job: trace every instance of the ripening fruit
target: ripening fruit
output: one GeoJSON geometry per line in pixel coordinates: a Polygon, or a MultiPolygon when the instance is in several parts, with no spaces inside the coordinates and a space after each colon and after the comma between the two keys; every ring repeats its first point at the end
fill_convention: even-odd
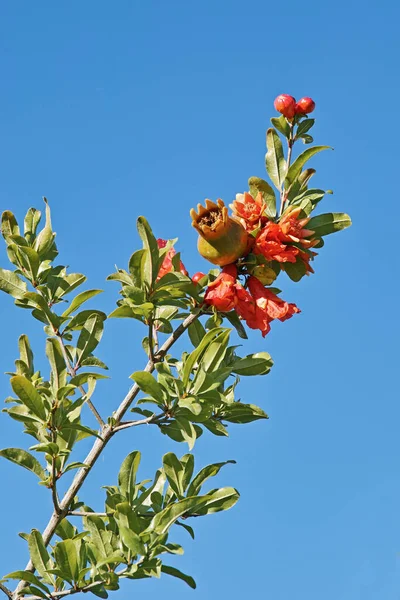
{"type": "Polygon", "coordinates": [[[282,114],[285,118],[291,119],[295,116],[296,112],[296,102],[295,98],[287,94],[281,94],[275,99],[274,104],[275,109],[282,114]]]}
{"type": "Polygon", "coordinates": [[[204,276],[205,278],[205,274],[201,272],[197,272],[192,276],[192,280],[194,283],[198,283],[204,276]]]}
{"type": "Polygon", "coordinates": [[[190,212],[192,219],[192,226],[199,232],[198,245],[198,250],[201,256],[206,259],[214,265],[223,266],[233,263],[239,258],[245,255],[248,245],[248,234],[241,224],[228,216],[228,210],[223,201],[219,198],[216,204],[207,198],[204,207],[198,203],[198,213],[193,208],[190,212]]]}
{"type": "Polygon", "coordinates": [[[296,114],[304,115],[307,114],[311,113],[315,108],[315,102],[309,97],[305,97],[303,98],[302,98],[296,103],[295,108],[296,114]]]}
{"type": "Polygon", "coordinates": [[[277,277],[276,272],[271,268],[266,265],[262,264],[258,265],[252,269],[251,274],[255,277],[264,285],[270,285],[274,282],[277,277]]]}

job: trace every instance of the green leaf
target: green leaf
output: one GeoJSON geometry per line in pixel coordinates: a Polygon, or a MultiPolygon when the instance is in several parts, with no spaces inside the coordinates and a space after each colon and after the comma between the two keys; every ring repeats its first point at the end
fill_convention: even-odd
{"type": "Polygon", "coordinates": [[[306,275],[307,271],[306,265],[304,261],[298,258],[295,263],[291,263],[287,262],[284,266],[284,270],[292,281],[296,282],[301,281],[302,277],[306,275]]]}
{"type": "Polygon", "coordinates": [[[86,321],[84,326],[79,336],[77,344],[78,351],[78,364],[90,354],[92,353],[99,343],[102,337],[104,328],[103,321],[97,314],[92,314],[86,321]]]}
{"type": "Polygon", "coordinates": [[[22,449],[16,448],[7,448],[0,450],[0,455],[8,460],[17,464],[32,472],[38,476],[42,480],[46,479],[46,474],[44,470],[40,464],[35,457],[28,452],[22,449]]]}
{"type": "Polygon", "coordinates": [[[40,258],[44,258],[53,245],[54,241],[55,235],[52,230],[50,208],[45,197],[44,200],[46,207],[45,209],[46,219],[44,228],[40,231],[35,241],[34,245],[34,249],[38,253],[40,258]]]}
{"type": "Polygon", "coordinates": [[[176,521],[176,525],[180,526],[186,530],[188,532],[192,539],[195,539],[195,536],[193,528],[186,524],[178,521],[176,521]]]}
{"type": "Polygon", "coordinates": [[[27,365],[29,374],[31,377],[34,373],[33,352],[32,352],[28,337],[28,336],[24,334],[19,337],[18,344],[20,355],[20,359],[27,365]]]}
{"type": "Polygon", "coordinates": [[[135,555],[139,555],[143,556],[147,553],[144,545],[139,536],[139,535],[134,532],[126,527],[121,525],[119,528],[119,533],[121,537],[122,541],[129,550],[135,555]]]}
{"type": "Polygon", "coordinates": [[[194,366],[199,360],[210,344],[224,332],[228,330],[220,328],[215,328],[209,331],[208,331],[197,348],[187,357],[184,364],[182,380],[185,387],[186,388],[188,384],[190,376],[194,366]]]}
{"type": "Polygon", "coordinates": [[[0,290],[5,292],[18,299],[23,298],[26,291],[26,283],[19,278],[14,272],[0,268],[0,290]]]}
{"type": "Polygon", "coordinates": [[[254,199],[260,192],[266,204],[266,210],[268,217],[272,218],[272,219],[276,217],[276,200],[275,193],[272,187],[264,180],[258,177],[249,177],[248,183],[250,192],[254,199]]]}
{"type": "Polygon", "coordinates": [[[53,584],[53,578],[46,571],[53,566],[49,555],[44,543],[41,533],[37,529],[32,529],[28,539],[28,546],[31,559],[35,568],[47,583],[53,584]]]}
{"type": "Polygon", "coordinates": [[[166,397],[166,392],[151,374],[145,371],[136,371],[129,377],[134,380],[142,391],[158,401],[161,405],[166,397]]]}
{"type": "Polygon", "coordinates": [[[37,280],[36,279],[40,265],[40,261],[38,253],[34,249],[27,246],[20,246],[18,249],[19,256],[23,255],[22,256],[25,260],[23,261],[25,266],[30,273],[33,280],[37,280]]]}
{"type": "Polygon", "coordinates": [[[296,134],[296,138],[300,138],[304,134],[314,125],[315,121],[315,119],[313,119],[309,118],[304,120],[299,123],[296,134]]]}
{"type": "Polygon", "coordinates": [[[227,437],[229,435],[227,430],[225,426],[219,421],[215,419],[209,419],[209,420],[202,423],[209,431],[215,435],[220,436],[225,436],[227,437]]]}
{"type": "Polygon", "coordinates": [[[327,146],[316,146],[306,150],[301,154],[297,158],[292,164],[289,168],[285,179],[284,186],[286,190],[290,187],[300,174],[305,163],[316,154],[324,150],[333,148],[327,146]]]}
{"type": "Polygon", "coordinates": [[[232,366],[232,372],[241,376],[248,376],[268,374],[273,364],[271,356],[266,352],[258,352],[260,353],[251,354],[237,360],[236,360],[232,366]]]}
{"type": "Polygon", "coordinates": [[[94,356],[89,356],[81,362],[81,366],[87,366],[100,368],[106,370],[108,370],[108,366],[102,361],[96,357],[94,356]]]}
{"type": "Polygon", "coordinates": [[[54,552],[55,560],[59,569],[69,576],[72,581],[77,581],[79,578],[79,557],[77,551],[76,543],[72,539],[68,539],[55,543],[54,552]]]}
{"type": "Polygon", "coordinates": [[[217,463],[212,464],[205,467],[197,474],[191,483],[187,491],[187,496],[196,496],[200,493],[202,485],[210,478],[218,474],[222,467],[228,464],[236,464],[236,461],[232,460],[228,460],[228,461],[217,463]]]}
{"type": "Polygon", "coordinates": [[[133,451],[125,458],[121,466],[118,476],[118,484],[122,492],[127,498],[129,503],[132,503],[135,495],[136,474],[140,463],[141,455],[139,451],[133,451]]]}
{"type": "Polygon", "coordinates": [[[137,221],[137,226],[138,232],[143,242],[144,248],[147,252],[145,256],[143,270],[144,278],[148,286],[151,287],[155,281],[158,275],[158,269],[159,251],[157,241],[153,234],[149,224],[144,216],[140,216],[137,221]]]}
{"type": "Polygon", "coordinates": [[[49,361],[51,368],[51,381],[56,390],[66,385],[67,381],[67,370],[61,347],[61,342],[55,338],[48,338],[46,341],[46,355],[49,361]]]}
{"type": "Polygon", "coordinates": [[[287,138],[289,139],[291,134],[291,129],[289,124],[286,119],[282,114],[280,117],[275,117],[271,118],[271,122],[274,127],[287,138]]]}
{"type": "Polygon", "coordinates": [[[8,574],[3,577],[3,580],[14,579],[27,582],[36,586],[40,589],[43,590],[50,596],[50,592],[49,588],[42,583],[34,574],[29,571],[18,570],[8,574]]]}
{"type": "Polygon", "coordinates": [[[103,292],[103,290],[96,289],[92,289],[80,293],[74,298],[69,306],[62,314],[63,318],[69,316],[74,312],[84,303],[88,300],[99,294],[103,292]]]}
{"type": "Polygon", "coordinates": [[[191,451],[193,447],[197,438],[196,430],[193,425],[188,419],[181,417],[175,417],[176,421],[179,427],[184,440],[188,443],[189,449],[191,451]]]}
{"type": "Polygon", "coordinates": [[[144,271],[147,253],[146,249],[140,249],[133,253],[130,258],[129,263],[129,270],[132,277],[132,282],[128,282],[128,285],[134,284],[137,288],[142,288],[144,277],[144,271]]]}
{"type": "MultiPolygon", "coordinates": [[[[45,318],[40,320],[47,321],[51,325],[57,329],[59,321],[57,315],[52,313],[46,301],[40,294],[33,292],[25,292],[21,300],[26,302],[28,306],[36,309],[42,313],[45,318]]],[[[35,313],[35,311],[32,312],[35,313]]]]}
{"type": "Polygon", "coordinates": [[[1,226],[1,232],[5,240],[8,236],[15,235],[20,235],[20,231],[16,219],[14,215],[11,211],[7,210],[2,213],[1,226]]]}
{"type": "Polygon", "coordinates": [[[307,225],[307,229],[311,230],[315,232],[315,237],[320,237],[339,231],[348,227],[352,224],[350,217],[344,213],[326,213],[311,218],[307,225]]]}
{"type": "Polygon", "coordinates": [[[244,404],[240,402],[236,402],[231,404],[224,407],[223,411],[221,411],[220,416],[223,420],[233,423],[237,423],[241,424],[250,422],[261,419],[267,419],[268,417],[266,413],[259,407],[255,405],[251,404],[244,404]]]}
{"type": "Polygon", "coordinates": [[[169,575],[182,580],[183,581],[190,587],[193,589],[196,589],[196,584],[193,578],[190,576],[173,567],[163,564],[162,563],[161,570],[162,572],[169,575]]]}
{"type": "Polygon", "coordinates": [[[29,244],[32,244],[36,234],[37,227],[40,221],[41,217],[41,212],[34,208],[29,208],[26,214],[24,221],[24,234],[26,239],[29,244]]]}
{"type": "Polygon", "coordinates": [[[236,504],[239,498],[239,494],[237,490],[230,487],[210,491],[206,496],[203,496],[205,502],[203,506],[198,509],[197,514],[202,515],[210,514],[222,511],[227,510],[236,504]]]}
{"type": "Polygon", "coordinates": [[[267,143],[266,166],[269,177],[279,191],[286,174],[287,169],[281,141],[275,130],[271,128],[267,132],[267,143]]]}
{"type": "Polygon", "coordinates": [[[191,342],[195,348],[199,345],[203,338],[207,334],[203,326],[198,319],[189,325],[188,330],[188,334],[191,342]]]}
{"type": "Polygon", "coordinates": [[[103,321],[107,319],[107,315],[103,312],[98,310],[83,310],[74,316],[71,320],[65,327],[66,331],[78,330],[83,328],[88,318],[94,315],[96,315],[103,321]]]}
{"type": "Polygon", "coordinates": [[[75,376],[76,377],[71,378],[70,383],[75,386],[80,386],[88,382],[89,379],[99,380],[101,379],[105,379],[109,378],[109,377],[99,373],[89,372],[82,372],[75,376]]]}
{"type": "Polygon", "coordinates": [[[30,381],[21,375],[18,375],[11,378],[10,383],[14,392],[25,406],[43,421],[45,421],[47,417],[47,413],[44,406],[43,400],[39,393],[30,381]]]}
{"type": "Polygon", "coordinates": [[[163,456],[163,468],[169,484],[172,489],[175,493],[178,498],[181,498],[183,495],[183,486],[184,468],[183,466],[174,453],[170,452],[163,456]]]}
{"type": "Polygon", "coordinates": [[[244,339],[248,339],[248,337],[245,329],[243,325],[236,312],[234,310],[223,314],[225,315],[223,316],[228,319],[230,323],[234,326],[240,338],[244,339]]]}

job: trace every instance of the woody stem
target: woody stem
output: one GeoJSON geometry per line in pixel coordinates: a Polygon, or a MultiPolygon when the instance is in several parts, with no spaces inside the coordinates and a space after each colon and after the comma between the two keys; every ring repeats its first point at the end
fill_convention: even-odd
{"type": "MultiPolygon", "coordinates": [[[[289,168],[291,163],[292,151],[292,150],[295,140],[293,133],[294,133],[294,122],[290,122],[289,124],[290,130],[290,135],[288,139],[288,144],[287,167],[287,171],[289,168]]],[[[286,190],[282,190],[281,193],[281,203],[279,215],[280,216],[283,212],[287,198],[287,194],[286,190]]]]}

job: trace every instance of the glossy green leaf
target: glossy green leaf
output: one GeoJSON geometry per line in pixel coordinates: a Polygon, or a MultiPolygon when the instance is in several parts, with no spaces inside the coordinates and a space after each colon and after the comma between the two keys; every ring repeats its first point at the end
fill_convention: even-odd
{"type": "Polygon", "coordinates": [[[161,570],[162,572],[169,575],[179,579],[183,581],[190,587],[193,589],[196,589],[196,584],[193,578],[190,576],[173,567],[163,564],[162,563],[161,570]]]}
{"type": "Polygon", "coordinates": [[[202,485],[210,478],[216,476],[219,472],[222,467],[228,464],[236,464],[236,461],[232,460],[228,460],[228,461],[217,463],[212,464],[205,467],[197,474],[189,486],[187,492],[187,496],[196,496],[200,493],[202,485]]]}
{"type": "Polygon", "coordinates": [[[69,316],[74,312],[84,303],[95,296],[101,293],[104,290],[96,289],[92,289],[80,293],[73,299],[68,307],[62,314],[63,318],[69,316]]]}
{"type": "Polygon", "coordinates": [[[97,314],[92,314],[87,320],[79,336],[77,344],[78,351],[78,363],[86,358],[90,354],[92,353],[99,343],[102,337],[104,328],[103,321],[97,314]]]}
{"type": "Polygon", "coordinates": [[[28,452],[22,449],[16,448],[7,448],[0,450],[0,456],[10,461],[15,463],[32,472],[38,476],[42,480],[46,479],[46,474],[44,470],[40,464],[35,457],[28,452]]]}
{"type": "Polygon", "coordinates": [[[44,421],[47,419],[47,413],[44,406],[43,400],[39,393],[30,381],[22,376],[18,375],[11,378],[10,383],[14,392],[25,406],[37,416],[44,421]]]}
{"type": "Polygon", "coordinates": [[[86,322],[91,315],[96,315],[103,321],[107,319],[107,315],[103,312],[98,310],[83,310],[75,315],[71,320],[65,327],[65,331],[81,330],[85,326],[86,322]]]}
{"type": "Polygon", "coordinates": [[[24,221],[24,234],[26,239],[29,244],[33,244],[32,243],[35,237],[37,228],[41,218],[41,212],[34,208],[29,208],[26,214],[24,221]]]}
{"type": "Polygon", "coordinates": [[[166,392],[157,381],[154,376],[149,373],[145,371],[136,371],[129,377],[134,380],[142,391],[157,400],[159,404],[162,404],[166,397],[166,392]]]}
{"type": "Polygon", "coordinates": [[[350,217],[344,213],[328,213],[326,214],[322,214],[311,218],[307,225],[307,229],[314,231],[316,237],[320,237],[339,231],[348,227],[352,224],[350,217]]]}
{"type": "Polygon", "coordinates": [[[34,375],[33,353],[31,349],[30,343],[27,335],[24,334],[19,337],[18,344],[20,355],[21,360],[27,365],[30,376],[34,375]]]}
{"type": "Polygon", "coordinates": [[[57,542],[54,548],[54,554],[57,565],[60,569],[62,571],[67,574],[72,581],[77,581],[79,578],[79,556],[78,556],[76,543],[73,540],[67,539],[60,542],[57,542]]]}
{"type": "Polygon", "coordinates": [[[159,251],[157,241],[153,234],[149,224],[143,215],[137,219],[137,226],[138,232],[143,242],[144,248],[148,252],[144,256],[144,261],[143,272],[146,282],[149,287],[154,283],[158,274],[158,269],[159,251]]]}
{"type": "Polygon", "coordinates": [[[46,206],[45,211],[46,218],[44,227],[39,233],[35,241],[34,246],[34,250],[38,253],[40,258],[44,258],[49,250],[50,250],[54,243],[55,235],[52,230],[51,218],[50,209],[46,198],[43,198],[46,206]]]}
{"type": "Polygon", "coordinates": [[[29,571],[18,570],[10,573],[4,576],[2,580],[13,579],[27,582],[36,586],[47,593],[50,598],[50,592],[49,588],[42,583],[38,578],[38,577],[29,571]]]}
{"type": "Polygon", "coordinates": [[[20,232],[17,221],[14,215],[11,211],[7,210],[2,213],[1,224],[1,232],[5,240],[8,236],[15,235],[20,235],[20,232]]]}
{"type": "Polygon", "coordinates": [[[284,270],[292,281],[297,282],[299,281],[306,275],[307,271],[306,265],[304,261],[298,258],[295,263],[291,263],[287,262],[284,266],[284,270]]]}
{"type": "Polygon", "coordinates": [[[296,134],[296,138],[299,138],[308,131],[309,131],[314,124],[315,123],[315,119],[309,118],[301,121],[298,126],[296,134]]]}
{"type": "Polygon", "coordinates": [[[259,407],[255,405],[251,404],[246,404],[239,402],[234,403],[226,406],[221,413],[222,419],[229,422],[242,424],[245,423],[249,423],[256,420],[263,419],[267,419],[268,415],[259,407]]]}
{"type": "Polygon", "coordinates": [[[237,360],[236,360],[232,366],[232,372],[241,376],[250,376],[268,374],[273,365],[272,357],[266,352],[258,352],[260,353],[251,354],[237,360]]]}
{"type": "Polygon", "coordinates": [[[287,138],[290,138],[291,133],[291,129],[289,124],[286,119],[282,114],[280,117],[274,117],[270,119],[273,126],[281,133],[287,138]]]}
{"type": "Polygon", "coordinates": [[[132,277],[132,281],[127,285],[132,285],[132,282],[137,288],[142,288],[143,283],[144,279],[144,272],[146,260],[147,253],[147,249],[140,249],[133,253],[130,258],[129,263],[129,270],[132,277]]]}
{"type": "Polygon", "coordinates": [[[170,452],[163,456],[163,468],[169,484],[176,495],[179,498],[183,496],[183,486],[184,468],[183,466],[174,453],[170,452]]]}
{"type": "Polygon", "coordinates": [[[133,501],[135,493],[136,475],[141,459],[141,455],[139,451],[133,451],[125,458],[121,466],[118,476],[118,484],[122,492],[127,498],[130,504],[133,501]]]}
{"type": "Polygon", "coordinates": [[[20,279],[18,275],[11,271],[0,268],[0,290],[5,292],[18,299],[22,298],[26,292],[26,283],[20,279]]]}
{"type": "Polygon", "coordinates": [[[267,132],[267,146],[266,163],[267,173],[277,189],[280,191],[281,185],[285,178],[287,169],[281,141],[275,130],[271,128],[267,132]]]}
{"type": "Polygon", "coordinates": [[[228,319],[230,323],[234,326],[240,338],[244,339],[248,339],[247,333],[243,325],[236,312],[234,310],[223,314],[225,315],[223,316],[228,319]]]}
{"type": "Polygon", "coordinates": [[[316,154],[324,150],[333,149],[328,146],[316,146],[306,150],[296,158],[296,159],[289,168],[284,183],[285,189],[289,188],[300,174],[305,163],[316,154]]]}
{"type": "Polygon", "coordinates": [[[46,341],[46,355],[49,361],[51,368],[51,380],[56,390],[66,385],[67,381],[67,369],[61,348],[61,343],[59,339],[53,338],[48,338],[46,341]]]}
{"type": "Polygon", "coordinates": [[[143,543],[138,534],[137,534],[131,530],[124,526],[119,526],[119,533],[124,544],[134,555],[140,555],[144,556],[146,552],[146,549],[143,543]]]}
{"type": "Polygon", "coordinates": [[[47,573],[48,569],[52,568],[52,562],[43,540],[41,533],[36,529],[33,528],[28,538],[28,548],[32,562],[35,568],[47,583],[52,584],[54,579],[47,573]]]}

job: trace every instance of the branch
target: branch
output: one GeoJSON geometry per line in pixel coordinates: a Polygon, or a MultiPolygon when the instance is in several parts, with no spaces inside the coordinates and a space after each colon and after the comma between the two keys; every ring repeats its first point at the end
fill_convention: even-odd
{"type": "Polygon", "coordinates": [[[121,422],[118,426],[114,426],[114,432],[122,430],[128,428],[144,424],[148,424],[157,423],[164,419],[168,419],[164,413],[157,414],[159,415],[153,414],[145,419],[121,422]]]}
{"type": "MultiPolygon", "coordinates": [[[[101,430],[101,439],[97,438],[84,462],[86,468],[81,468],[75,476],[69,488],[62,499],[59,504],[60,510],[60,514],[54,511],[42,535],[44,543],[47,546],[50,542],[55,531],[62,519],[68,515],[70,505],[81,488],[92,468],[121,423],[124,416],[140,391],[139,386],[135,383],[128,392],[113,416],[115,425],[104,425],[101,430]]],[[[195,314],[190,314],[174,331],[161,347],[155,356],[155,361],[162,360],[172,346],[182,335],[193,322],[198,319],[202,312],[200,311],[195,314]]],[[[16,588],[13,597],[17,600],[25,584],[22,580],[16,588]]],[[[144,370],[151,373],[155,368],[155,362],[149,361],[144,370]]],[[[34,567],[31,559],[25,567],[26,571],[34,572],[34,567]]],[[[149,421],[145,419],[136,424],[142,424],[149,421]]]]}
{"type": "MultiPolygon", "coordinates": [[[[69,359],[65,346],[64,341],[60,333],[58,337],[60,341],[63,357],[68,371],[71,377],[75,377],[76,373],[69,359]]],[[[89,398],[86,398],[86,402],[96,419],[101,427],[104,427],[105,423],[97,410],[94,405],[89,398]]],[[[81,385],[78,388],[83,396],[87,396],[87,393],[81,385]]]]}
{"type": "MultiPolygon", "coordinates": [[[[51,595],[46,595],[44,596],[50,600],[56,598],[60,598],[81,592],[88,592],[91,588],[98,587],[104,583],[101,581],[97,581],[80,588],[70,588],[70,589],[58,592],[52,592],[51,595]]],[[[41,600],[42,596],[30,595],[28,596],[24,596],[24,600],[41,600]]]]}
{"type": "Polygon", "coordinates": [[[9,589],[4,585],[0,583],[0,590],[7,596],[12,600],[13,596],[13,594],[11,590],[9,589]]]}
{"type": "Polygon", "coordinates": [[[110,516],[114,513],[102,513],[86,511],[70,511],[67,513],[69,517],[70,516],[91,517],[89,516],[106,517],[110,516]]]}

